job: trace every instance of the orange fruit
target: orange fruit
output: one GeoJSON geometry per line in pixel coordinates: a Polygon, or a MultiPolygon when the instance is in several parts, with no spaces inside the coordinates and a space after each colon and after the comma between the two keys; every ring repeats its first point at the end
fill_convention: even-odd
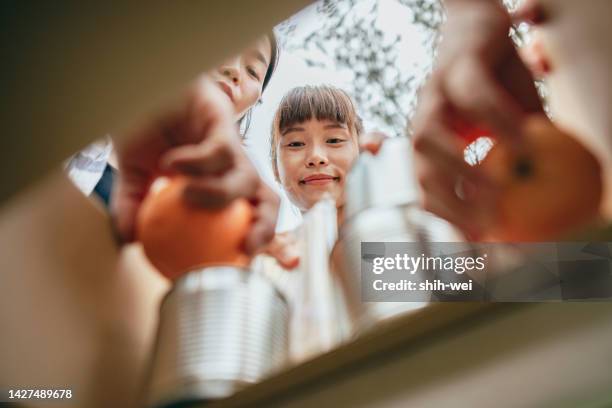
{"type": "Polygon", "coordinates": [[[253,219],[253,207],[244,199],[236,199],[226,207],[216,210],[203,209],[192,206],[184,200],[183,193],[188,181],[183,177],[174,177],[166,185],[157,191],[152,190],[144,200],[137,218],[137,236],[143,245],[145,253],[153,265],[165,276],[171,279],[176,279],[191,270],[202,267],[220,265],[229,265],[243,267],[249,265],[250,259],[241,249],[253,219]]]}
{"type": "Polygon", "coordinates": [[[486,240],[510,242],[537,241],[552,241],[560,239],[584,227],[598,217],[602,194],[602,180],[600,164],[592,153],[585,148],[572,136],[555,127],[544,115],[533,115],[525,120],[520,146],[509,146],[508,141],[500,141],[493,146],[481,164],[483,172],[499,187],[496,222],[487,235],[486,240]]]}

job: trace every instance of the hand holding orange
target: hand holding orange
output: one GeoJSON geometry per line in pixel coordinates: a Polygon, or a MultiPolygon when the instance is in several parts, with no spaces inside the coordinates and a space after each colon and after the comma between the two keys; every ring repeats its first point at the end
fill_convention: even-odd
{"type": "Polygon", "coordinates": [[[171,279],[175,279],[194,268],[217,265],[230,265],[244,267],[250,263],[250,257],[245,254],[242,248],[253,221],[253,209],[250,203],[243,199],[236,199],[224,208],[211,210],[196,207],[186,202],[183,195],[188,180],[184,177],[175,177],[157,191],[150,191],[143,203],[137,218],[137,235],[144,247],[144,251],[151,262],[162,274],[171,279]]]}
{"type": "Polygon", "coordinates": [[[482,170],[500,190],[497,211],[497,223],[487,232],[485,240],[498,241],[552,241],[561,239],[587,225],[597,218],[602,196],[602,184],[601,167],[594,155],[585,148],[572,136],[555,127],[544,115],[533,115],[526,119],[523,128],[523,138],[520,142],[520,146],[511,146],[507,140],[501,140],[493,146],[481,165],[482,170]]]}

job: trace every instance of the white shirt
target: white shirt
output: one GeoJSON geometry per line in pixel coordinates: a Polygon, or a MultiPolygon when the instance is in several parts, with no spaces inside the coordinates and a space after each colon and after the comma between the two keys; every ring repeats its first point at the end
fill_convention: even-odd
{"type": "Polygon", "coordinates": [[[91,144],[84,149],[72,156],[67,162],[65,168],[70,178],[79,189],[86,195],[90,195],[101,178],[112,154],[113,150],[113,144],[110,136],[108,136],[91,144]]]}

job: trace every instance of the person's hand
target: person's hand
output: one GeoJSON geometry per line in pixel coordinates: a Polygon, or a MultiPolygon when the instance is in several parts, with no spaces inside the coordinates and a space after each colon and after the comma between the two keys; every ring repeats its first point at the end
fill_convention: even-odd
{"type": "Polygon", "coordinates": [[[477,237],[490,217],[495,199],[495,190],[478,169],[467,164],[464,159],[464,150],[469,141],[480,135],[487,135],[518,140],[520,125],[525,113],[543,111],[531,74],[521,60],[509,36],[510,17],[499,1],[486,0],[446,0],[448,18],[443,28],[436,69],[422,91],[413,124],[413,146],[415,153],[415,173],[421,188],[421,203],[424,208],[456,225],[470,237],[477,237]]]}
{"type": "Polygon", "coordinates": [[[243,197],[251,201],[256,208],[256,220],[245,243],[245,250],[251,254],[273,237],[279,204],[279,200],[261,180],[240,146],[233,110],[226,96],[216,86],[203,77],[192,86],[182,106],[172,111],[167,111],[153,118],[119,141],[116,146],[119,169],[119,175],[112,201],[111,210],[118,235],[125,243],[135,240],[135,220],[141,204],[154,180],[161,175],[182,174],[188,176],[190,181],[185,191],[185,199],[195,205],[208,208],[221,207],[239,197],[243,197]]]}
{"type": "Polygon", "coordinates": [[[530,43],[520,48],[520,55],[526,65],[530,70],[532,74],[535,78],[542,79],[544,78],[552,72],[552,67],[549,59],[545,51],[540,32],[534,30],[530,43]]]}
{"type": "Polygon", "coordinates": [[[277,233],[268,245],[267,245],[262,252],[276,259],[276,260],[284,269],[292,269],[298,266],[300,262],[300,256],[298,243],[296,235],[294,231],[285,231],[287,232],[277,233]]]}
{"type": "Polygon", "coordinates": [[[215,208],[224,206],[236,198],[242,197],[247,198],[255,210],[253,225],[244,243],[244,249],[247,254],[253,255],[267,245],[273,239],[280,205],[280,198],[260,177],[245,153],[242,147],[235,138],[217,138],[213,137],[196,146],[188,145],[173,149],[162,157],[162,167],[169,171],[189,175],[191,182],[185,190],[185,199],[194,205],[205,208],[215,208]]]}
{"type": "Polygon", "coordinates": [[[551,73],[552,69],[551,63],[546,52],[542,38],[542,32],[536,27],[547,21],[547,14],[539,0],[525,0],[512,16],[513,21],[517,23],[526,22],[532,25],[531,32],[531,38],[528,44],[522,46],[519,52],[521,57],[528,68],[536,78],[541,79],[551,73]]]}
{"type": "Polygon", "coordinates": [[[264,248],[272,241],[275,235],[275,230],[280,204],[280,199],[276,193],[264,182],[260,178],[255,195],[250,201],[256,207],[255,220],[255,224],[247,237],[245,244],[245,249],[247,253],[252,255],[264,248]]]}
{"type": "Polygon", "coordinates": [[[384,142],[389,136],[382,132],[378,131],[372,131],[364,134],[360,136],[359,141],[360,152],[367,151],[374,155],[378,153],[384,142]]]}

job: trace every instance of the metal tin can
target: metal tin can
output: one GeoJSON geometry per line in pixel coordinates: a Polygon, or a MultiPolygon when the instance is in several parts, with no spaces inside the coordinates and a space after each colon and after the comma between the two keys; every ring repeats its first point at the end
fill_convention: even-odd
{"type": "Polygon", "coordinates": [[[214,400],[227,397],[246,385],[254,383],[278,369],[284,364],[287,355],[288,319],[289,312],[286,300],[270,281],[263,276],[241,268],[225,266],[218,266],[192,271],[177,281],[162,303],[156,345],[146,394],[147,406],[167,407],[194,401],[214,400]]]}

